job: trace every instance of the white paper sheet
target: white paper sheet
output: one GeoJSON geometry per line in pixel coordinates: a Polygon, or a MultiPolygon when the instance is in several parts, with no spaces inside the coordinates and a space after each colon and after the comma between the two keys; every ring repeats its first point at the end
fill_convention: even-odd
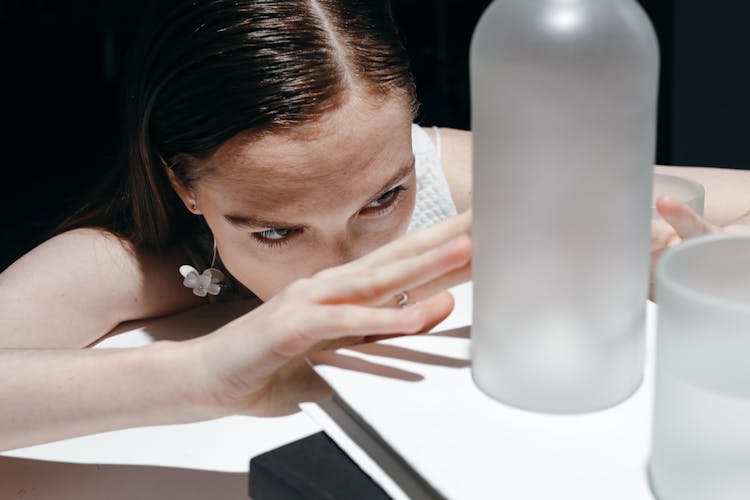
{"type": "MultiPolygon", "coordinates": [[[[376,345],[321,354],[315,358],[316,370],[361,418],[443,496],[455,499],[545,499],[554,498],[639,500],[651,498],[647,475],[652,399],[653,334],[655,322],[655,305],[649,302],[647,369],[643,384],[628,400],[610,409],[582,415],[546,415],[519,410],[492,400],[476,388],[470,375],[468,327],[425,336],[391,339],[376,345]]],[[[458,307],[445,323],[435,328],[435,332],[471,323],[471,288],[468,284],[454,289],[458,307]]],[[[320,417],[321,407],[311,409],[308,404],[306,409],[343,449],[351,448],[353,443],[335,439],[340,432],[335,423],[320,417]]],[[[364,460],[358,464],[388,492],[389,485],[378,465],[364,460]]],[[[350,454],[357,459],[357,450],[350,454]]]]}

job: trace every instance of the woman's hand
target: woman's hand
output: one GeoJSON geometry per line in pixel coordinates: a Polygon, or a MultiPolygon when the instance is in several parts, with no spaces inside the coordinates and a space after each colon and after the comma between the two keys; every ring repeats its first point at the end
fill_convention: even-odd
{"type": "Polygon", "coordinates": [[[684,240],[698,236],[726,232],[737,232],[750,231],[750,226],[738,225],[732,225],[721,227],[715,225],[707,221],[694,212],[691,208],[677,200],[668,196],[660,196],[656,203],[656,207],[663,219],[652,221],[651,228],[651,264],[649,298],[654,301],[655,281],[655,267],[660,256],[669,248],[680,243],[684,240]]]}
{"type": "Polygon", "coordinates": [[[447,316],[453,308],[453,298],[445,289],[470,279],[471,241],[470,235],[471,213],[467,212],[427,229],[406,235],[355,261],[319,272],[314,277],[297,280],[261,306],[206,336],[186,342],[195,355],[203,392],[211,405],[218,405],[221,414],[242,413],[257,415],[277,415],[296,411],[297,402],[321,391],[304,359],[309,352],[378,339],[395,334],[412,334],[428,331],[447,316]],[[397,307],[400,291],[408,292],[409,307],[397,307]]]}

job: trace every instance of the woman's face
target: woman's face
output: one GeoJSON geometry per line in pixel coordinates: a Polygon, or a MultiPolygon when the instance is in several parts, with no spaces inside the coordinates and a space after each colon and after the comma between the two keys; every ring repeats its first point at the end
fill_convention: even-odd
{"type": "Polygon", "coordinates": [[[222,261],[234,277],[265,301],[297,278],[311,276],[317,271],[353,260],[405,233],[414,207],[416,183],[411,141],[411,112],[400,99],[392,98],[377,104],[365,98],[352,97],[349,101],[314,124],[297,130],[292,134],[272,134],[252,139],[239,135],[226,142],[207,160],[211,173],[196,183],[188,195],[213,232],[222,261]]]}

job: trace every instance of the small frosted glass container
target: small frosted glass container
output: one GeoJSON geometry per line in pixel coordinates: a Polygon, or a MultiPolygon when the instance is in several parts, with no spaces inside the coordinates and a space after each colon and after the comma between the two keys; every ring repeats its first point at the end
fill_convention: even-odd
{"type": "Polygon", "coordinates": [[[702,217],[704,213],[705,190],[702,184],[692,179],[682,177],[668,174],[655,173],[653,179],[652,206],[652,220],[661,219],[660,214],[656,211],[655,204],[658,197],[662,195],[668,195],[686,204],[695,212],[702,217]]]}
{"type": "Polygon", "coordinates": [[[718,234],[691,239],[669,250],[663,255],[657,268],[657,294],[658,308],[655,391],[650,468],[651,482],[655,495],[662,500],[750,500],[750,234],[718,234]]]}

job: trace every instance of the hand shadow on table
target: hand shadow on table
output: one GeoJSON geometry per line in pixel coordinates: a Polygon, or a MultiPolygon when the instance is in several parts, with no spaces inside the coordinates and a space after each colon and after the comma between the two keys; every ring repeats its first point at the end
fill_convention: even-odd
{"type": "MultiPolygon", "coordinates": [[[[379,376],[413,382],[424,380],[424,376],[418,373],[385,364],[362,359],[356,356],[345,354],[340,351],[326,351],[315,353],[309,356],[310,361],[315,365],[326,365],[379,376]]],[[[367,355],[409,361],[422,364],[455,368],[468,368],[471,364],[470,359],[435,354],[405,347],[379,342],[375,342],[345,348],[346,350],[359,352],[367,355]]],[[[469,325],[459,328],[426,334],[428,336],[462,338],[469,339],[470,329],[469,325]]]]}
{"type": "Polygon", "coordinates": [[[134,499],[189,500],[220,499],[225,500],[247,500],[247,473],[233,473],[151,466],[82,464],[25,459],[0,456],[0,499],[46,500],[72,499],[81,500],[130,500],[134,499]]]}

